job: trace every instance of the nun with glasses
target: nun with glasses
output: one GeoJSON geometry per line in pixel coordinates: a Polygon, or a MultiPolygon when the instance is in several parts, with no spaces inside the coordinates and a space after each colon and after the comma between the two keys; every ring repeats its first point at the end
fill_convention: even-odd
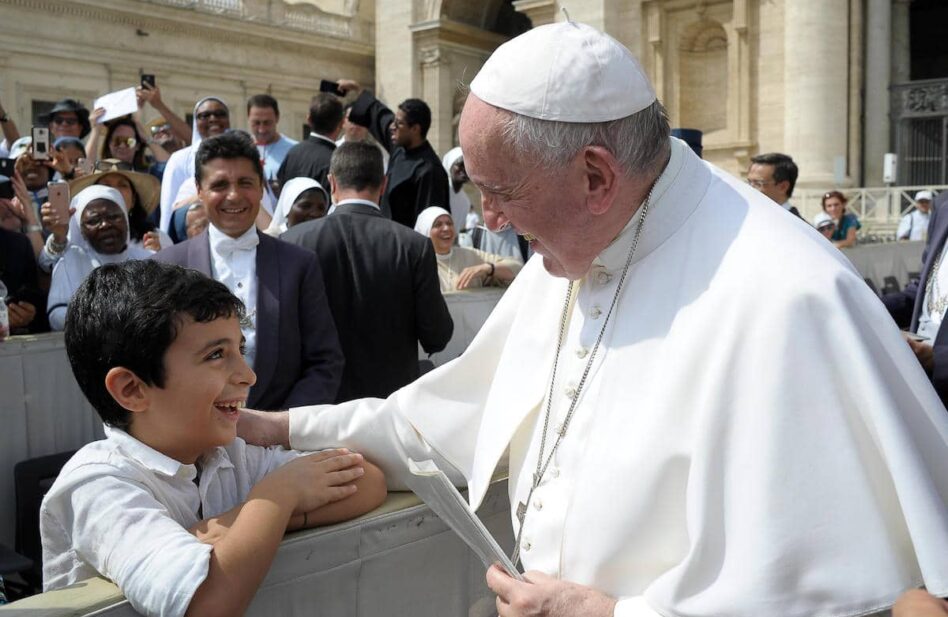
{"type": "Polygon", "coordinates": [[[102,264],[117,263],[133,259],[146,259],[152,254],[145,249],[130,243],[129,222],[124,199],[118,190],[104,185],[93,185],[81,191],[74,197],[70,206],[76,210],[70,221],[70,236],[75,239],[69,245],[64,255],[54,267],[47,310],[52,330],[63,330],[67,308],[72,295],[89,273],[102,264]]]}
{"type": "Polygon", "coordinates": [[[170,227],[174,204],[179,201],[179,191],[185,183],[194,176],[194,157],[202,139],[221,134],[230,129],[229,108],[222,99],[215,97],[205,97],[197,102],[193,110],[192,133],[191,145],[171,154],[164,171],[161,189],[159,228],[167,233],[170,227]]]}

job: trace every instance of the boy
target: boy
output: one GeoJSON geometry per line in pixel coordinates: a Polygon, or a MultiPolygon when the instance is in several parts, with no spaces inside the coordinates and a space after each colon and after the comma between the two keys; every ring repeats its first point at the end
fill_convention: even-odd
{"type": "Polygon", "coordinates": [[[106,425],[106,439],[85,446],[68,462],[44,500],[41,510],[45,590],[51,590],[100,574],[116,582],[135,609],[147,615],[243,614],[267,571],[285,531],[347,519],[373,509],[385,498],[384,478],[359,455],[338,449],[305,456],[281,449],[250,446],[235,437],[238,412],[256,378],[244,360],[240,321],[244,316],[243,305],[227,288],[195,271],[153,261],[133,261],[99,267],[81,285],[70,304],[65,330],[67,353],[79,385],[106,425]]]}

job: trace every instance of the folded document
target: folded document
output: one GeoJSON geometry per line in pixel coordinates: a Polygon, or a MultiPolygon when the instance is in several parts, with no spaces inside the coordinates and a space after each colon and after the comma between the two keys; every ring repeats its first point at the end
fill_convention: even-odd
{"type": "Polygon", "coordinates": [[[487,567],[495,563],[500,564],[514,579],[523,580],[522,576],[477,516],[470,509],[465,499],[433,461],[427,460],[418,462],[408,459],[408,465],[413,477],[408,480],[409,486],[477,555],[487,567]]]}

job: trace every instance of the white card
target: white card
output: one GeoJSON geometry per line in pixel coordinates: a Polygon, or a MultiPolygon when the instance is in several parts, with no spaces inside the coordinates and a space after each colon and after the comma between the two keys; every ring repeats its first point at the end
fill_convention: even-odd
{"type": "Polygon", "coordinates": [[[92,109],[104,108],[106,112],[98,121],[100,124],[119,117],[131,114],[138,110],[135,87],[131,87],[109,93],[100,97],[94,101],[92,109]]]}

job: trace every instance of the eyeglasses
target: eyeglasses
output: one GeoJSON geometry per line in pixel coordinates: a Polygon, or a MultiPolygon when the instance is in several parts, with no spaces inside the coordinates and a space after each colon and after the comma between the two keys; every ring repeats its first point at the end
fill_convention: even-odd
{"type": "Polygon", "coordinates": [[[129,137],[127,138],[115,138],[112,140],[110,145],[113,147],[125,146],[129,148],[133,148],[137,145],[138,141],[135,137],[129,137]]]}
{"type": "Polygon", "coordinates": [[[196,118],[200,120],[207,120],[213,117],[214,118],[221,119],[228,118],[229,114],[228,110],[219,109],[217,110],[212,110],[201,112],[196,115],[196,118]]]}
{"type": "Polygon", "coordinates": [[[96,162],[95,167],[95,171],[133,171],[132,165],[116,159],[104,159],[96,162]]]}
{"type": "Polygon", "coordinates": [[[83,227],[90,229],[94,229],[104,225],[112,226],[116,226],[125,219],[124,215],[120,212],[115,212],[99,216],[92,216],[82,222],[83,227]]]}
{"type": "Polygon", "coordinates": [[[776,181],[766,181],[755,179],[747,179],[747,184],[756,189],[760,189],[766,186],[776,184],[776,181]]]}
{"type": "Polygon", "coordinates": [[[74,126],[79,124],[79,118],[58,116],[54,116],[51,120],[51,124],[74,126]]]}

